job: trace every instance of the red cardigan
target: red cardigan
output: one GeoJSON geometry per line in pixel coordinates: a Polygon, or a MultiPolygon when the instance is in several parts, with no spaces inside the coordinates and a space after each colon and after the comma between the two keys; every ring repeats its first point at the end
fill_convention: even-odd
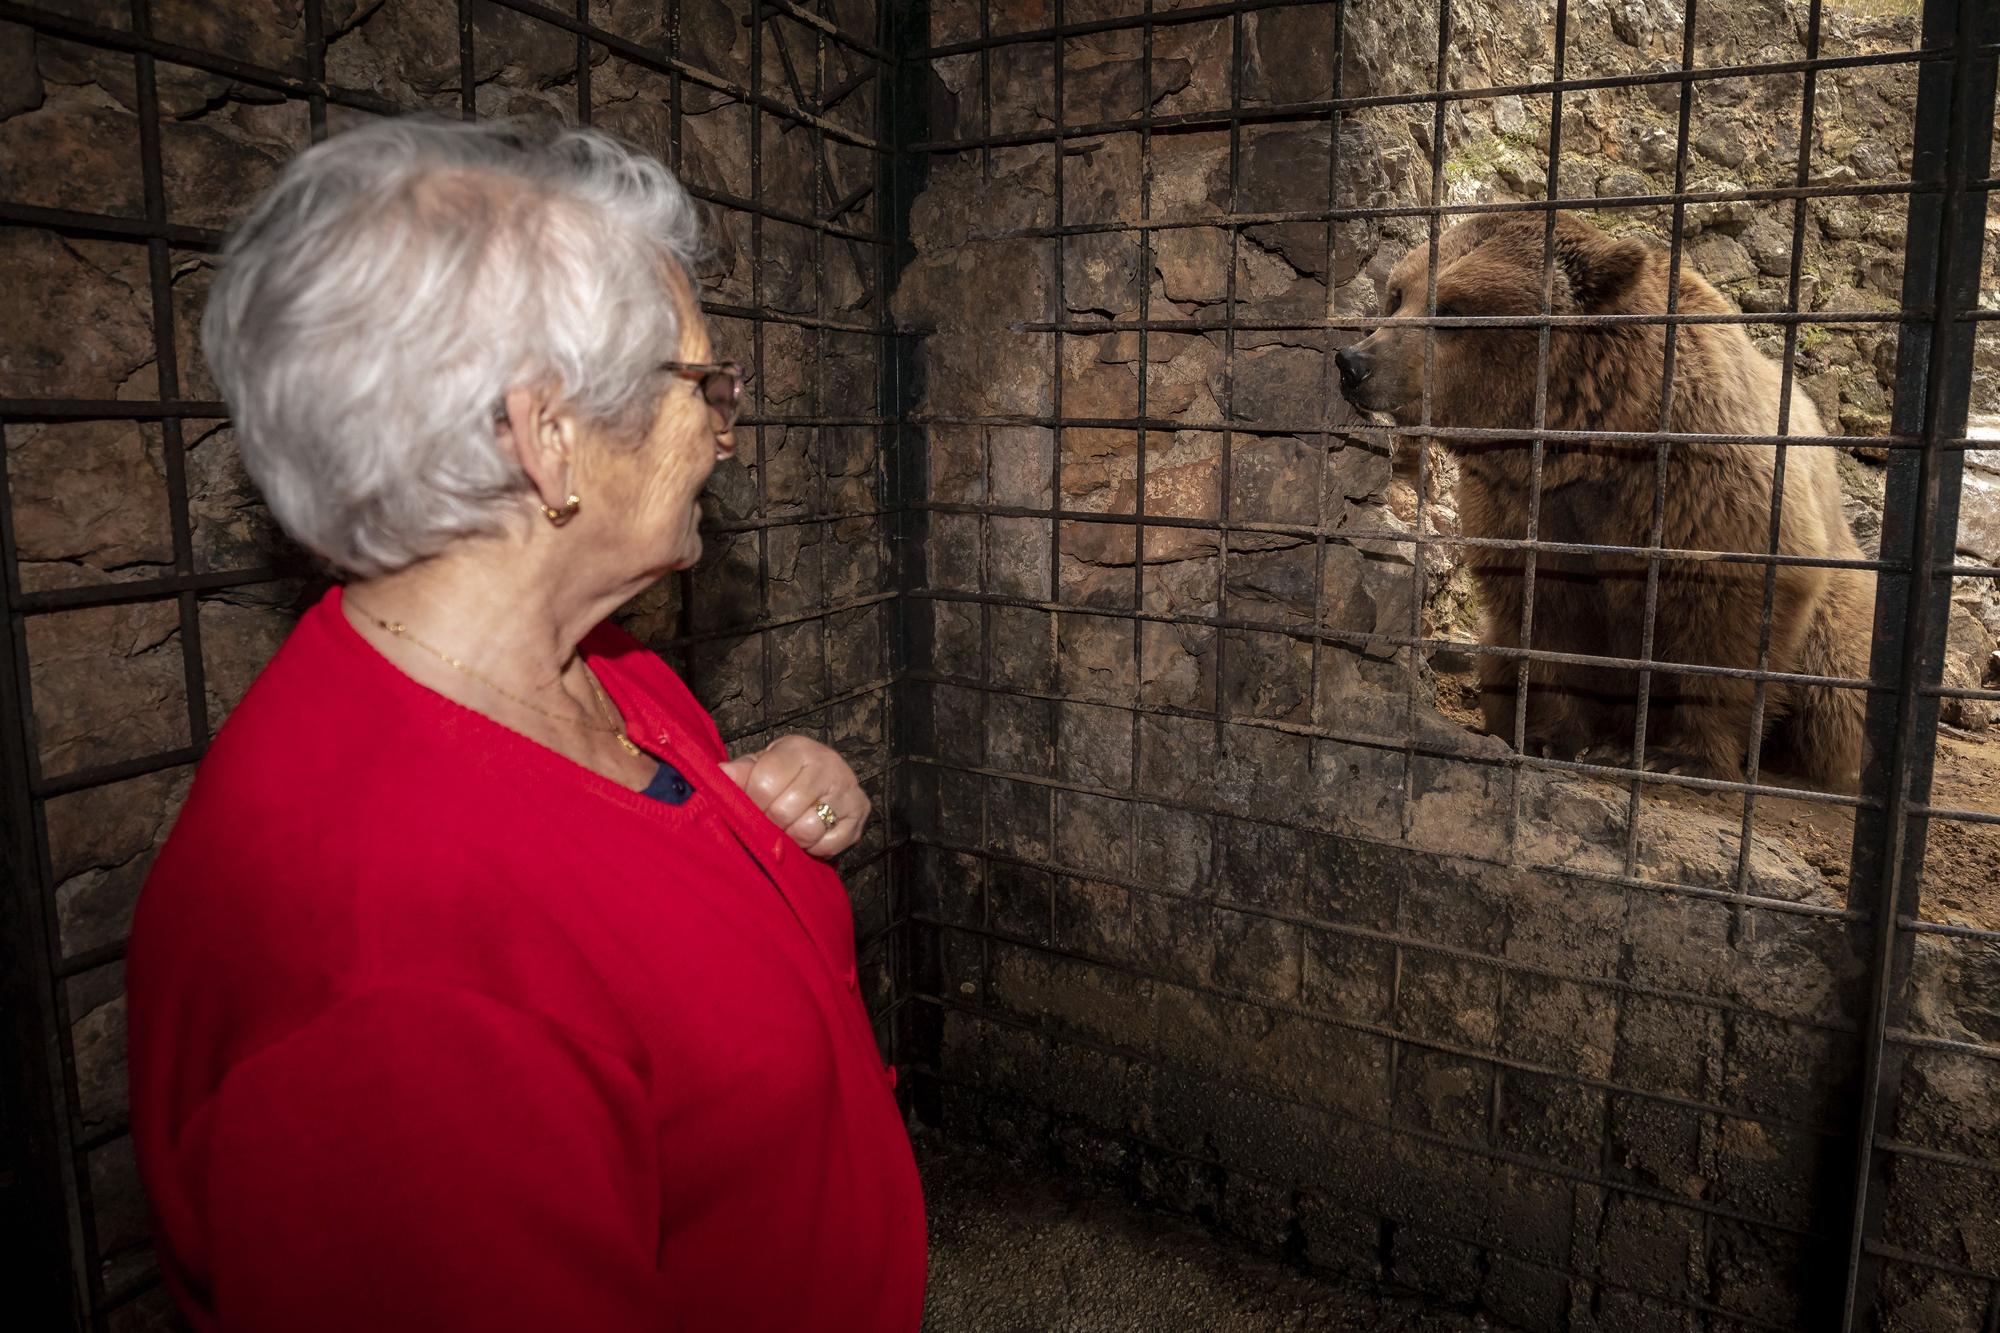
{"type": "Polygon", "coordinates": [[[198,1330],[382,1331],[916,1330],[926,1271],[922,1198],[907,1136],[857,990],[851,906],[835,873],[794,846],[716,766],[727,755],[713,724],[670,668],[618,630],[601,626],[583,646],[638,740],[687,774],[698,794],[678,808],[629,791],[414,683],[373,650],[345,620],[336,590],[308,613],[217,737],[142,896],[128,959],[132,1125],[167,1278],[198,1330]]]}

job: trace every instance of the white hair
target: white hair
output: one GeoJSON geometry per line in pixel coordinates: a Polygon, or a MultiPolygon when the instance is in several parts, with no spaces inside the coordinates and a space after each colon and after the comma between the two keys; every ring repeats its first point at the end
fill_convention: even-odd
{"type": "Polygon", "coordinates": [[[642,432],[664,389],[658,363],[676,355],[681,329],[666,287],[669,263],[692,282],[700,222],[689,194],[661,163],[600,133],[574,129],[546,135],[511,122],[468,124],[413,118],[380,121],[333,137],[298,156],[228,239],[201,329],[206,358],[231,409],[244,464],[286,532],[308,549],[349,573],[368,577],[408,565],[467,535],[496,532],[520,509],[528,478],[495,433],[496,411],[511,388],[548,387],[582,422],[632,436],[642,432]]]}

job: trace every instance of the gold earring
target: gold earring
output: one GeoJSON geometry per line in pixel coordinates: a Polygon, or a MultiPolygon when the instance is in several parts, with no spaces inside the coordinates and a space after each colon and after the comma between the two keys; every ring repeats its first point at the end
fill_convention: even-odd
{"type": "Polygon", "coordinates": [[[545,505],[541,506],[543,514],[553,526],[561,527],[573,518],[580,508],[580,497],[573,493],[568,496],[566,505],[560,510],[545,505]]]}

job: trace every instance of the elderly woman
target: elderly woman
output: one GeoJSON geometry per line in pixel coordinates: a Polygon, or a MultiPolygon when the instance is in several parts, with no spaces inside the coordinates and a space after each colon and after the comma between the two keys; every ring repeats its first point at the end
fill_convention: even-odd
{"type": "Polygon", "coordinates": [[[532,141],[517,129],[400,121],[342,134],[299,157],[231,239],[202,332],[248,467],[286,531],[349,577],[308,612],[217,737],[142,897],[129,958],[133,1126],[167,1276],[196,1328],[207,1330],[897,1330],[918,1326],[925,1268],[922,1203],[908,1140],[857,991],[850,905],[826,859],[855,842],[870,804],[835,753],[799,736],[735,759],[674,671],[604,620],[638,591],[698,558],[698,493],[732,444],[740,375],[715,359],[688,274],[697,226],[692,202],[664,167],[588,132],[532,141]]]}

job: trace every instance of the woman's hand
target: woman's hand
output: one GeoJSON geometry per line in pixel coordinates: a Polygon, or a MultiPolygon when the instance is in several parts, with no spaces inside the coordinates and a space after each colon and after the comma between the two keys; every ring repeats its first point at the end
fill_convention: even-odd
{"type": "Polygon", "coordinates": [[[721,770],[746,791],[754,803],[801,847],[816,857],[832,858],[858,841],[873,807],[848,763],[833,749],[801,735],[787,735],[760,751],[721,763],[721,770]],[[830,828],[816,809],[823,802],[837,818],[830,828]]]}

